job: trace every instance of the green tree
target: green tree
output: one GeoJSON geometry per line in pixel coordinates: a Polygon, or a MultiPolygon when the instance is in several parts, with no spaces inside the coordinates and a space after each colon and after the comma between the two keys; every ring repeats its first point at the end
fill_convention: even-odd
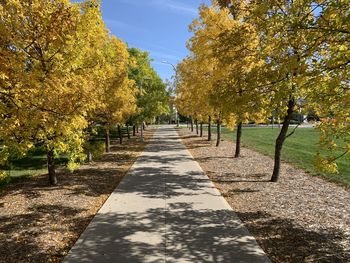
{"type": "Polygon", "coordinates": [[[131,65],[129,69],[129,78],[135,81],[139,88],[139,92],[137,98],[138,114],[132,118],[139,124],[144,120],[150,122],[154,121],[156,117],[169,112],[169,104],[168,102],[169,98],[166,89],[166,85],[159,76],[156,71],[152,68],[151,64],[151,60],[148,53],[136,48],[128,48],[129,52],[131,61],[131,65]]]}

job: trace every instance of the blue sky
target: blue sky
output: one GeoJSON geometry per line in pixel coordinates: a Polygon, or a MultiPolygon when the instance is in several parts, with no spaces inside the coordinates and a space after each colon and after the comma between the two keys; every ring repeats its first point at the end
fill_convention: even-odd
{"type": "Polygon", "coordinates": [[[136,47],[149,52],[154,61],[152,65],[163,79],[169,79],[174,73],[171,66],[161,63],[163,59],[175,65],[183,59],[188,53],[185,44],[190,35],[188,31],[188,26],[198,15],[198,8],[202,2],[210,5],[210,0],[102,0],[102,6],[103,18],[107,26],[111,31],[111,33],[122,39],[129,44],[130,47],[136,47]]]}

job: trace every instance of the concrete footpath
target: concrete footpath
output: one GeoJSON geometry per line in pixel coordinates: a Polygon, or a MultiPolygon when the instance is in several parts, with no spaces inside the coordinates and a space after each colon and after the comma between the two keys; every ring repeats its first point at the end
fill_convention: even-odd
{"type": "Polygon", "coordinates": [[[264,253],[225,200],[203,172],[198,164],[181,142],[174,128],[167,126],[158,129],[152,141],[132,167],[128,174],[112,194],[92,221],[66,257],[63,263],[82,262],[152,263],[161,262],[197,263],[208,262],[270,262],[264,253]]]}

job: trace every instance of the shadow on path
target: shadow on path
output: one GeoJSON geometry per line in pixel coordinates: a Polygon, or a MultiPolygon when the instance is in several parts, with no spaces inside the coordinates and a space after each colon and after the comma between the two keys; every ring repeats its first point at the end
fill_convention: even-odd
{"type": "Polygon", "coordinates": [[[201,262],[269,262],[264,253],[233,211],[184,146],[173,128],[161,128],[157,132],[153,140],[130,170],[128,174],[119,185],[96,216],[65,259],[64,263],[77,262],[126,262],[130,263],[159,262],[186,262],[190,263],[201,262]]]}

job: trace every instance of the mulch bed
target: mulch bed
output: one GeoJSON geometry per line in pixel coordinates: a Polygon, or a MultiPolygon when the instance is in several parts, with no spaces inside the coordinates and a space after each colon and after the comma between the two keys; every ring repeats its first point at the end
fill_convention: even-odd
{"type": "Polygon", "coordinates": [[[52,187],[48,186],[47,175],[32,177],[0,188],[0,262],[33,262],[38,263],[43,262],[61,262],[94,216],[127,172],[142,151],[153,134],[154,130],[150,129],[145,132],[145,142],[141,142],[138,136],[124,141],[124,145],[120,145],[114,142],[111,149],[111,153],[106,154],[99,160],[91,164],[84,165],[72,174],[61,169],[58,173],[58,186],[52,187]]]}
{"type": "Polygon", "coordinates": [[[293,262],[297,263],[304,262],[350,262],[350,190],[343,187],[308,174],[304,171],[284,163],[281,172],[281,177],[278,183],[269,182],[273,167],[273,162],[271,158],[246,148],[242,148],[242,158],[234,159],[233,154],[235,143],[227,141],[222,141],[220,147],[215,147],[214,142],[207,142],[204,138],[200,138],[186,129],[178,130],[184,143],[209,177],[215,184],[249,230],[255,237],[257,241],[273,262],[293,262]]]}

